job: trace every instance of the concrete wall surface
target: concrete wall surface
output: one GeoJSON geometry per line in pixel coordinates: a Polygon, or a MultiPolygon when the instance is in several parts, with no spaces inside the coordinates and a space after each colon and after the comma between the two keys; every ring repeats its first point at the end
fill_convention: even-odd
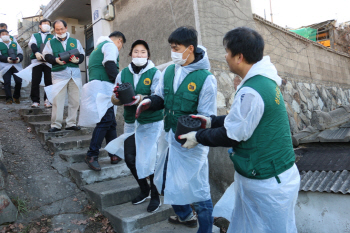
{"type": "Polygon", "coordinates": [[[350,232],[350,221],[349,217],[350,213],[350,209],[348,208],[350,204],[350,199],[348,195],[331,193],[309,192],[300,191],[295,209],[295,211],[297,228],[299,233],[335,233],[337,232],[346,233],[350,232]]]}

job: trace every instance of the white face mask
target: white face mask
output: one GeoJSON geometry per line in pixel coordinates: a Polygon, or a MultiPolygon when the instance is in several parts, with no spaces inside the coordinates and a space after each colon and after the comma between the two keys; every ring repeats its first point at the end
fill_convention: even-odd
{"type": "Polygon", "coordinates": [[[50,25],[45,24],[41,26],[41,31],[44,32],[48,32],[50,29],[50,25]]]}
{"type": "Polygon", "coordinates": [[[147,63],[148,59],[146,58],[132,58],[132,63],[133,63],[137,66],[139,67],[145,65],[147,63]]]}
{"type": "Polygon", "coordinates": [[[67,33],[62,33],[64,34],[56,34],[56,37],[63,39],[63,38],[67,37],[67,33]]]}
{"type": "Polygon", "coordinates": [[[8,42],[10,39],[11,38],[7,35],[3,35],[2,37],[1,35],[1,39],[5,42],[8,42]]]}
{"type": "Polygon", "coordinates": [[[172,61],[176,64],[181,65],[185,64],[190,54],[188,55],[186,59],[182,59],[183,55],[183,53],[189,48],[187,47],[185,51],[181,53],[177,52],[175,52],[171,51],[171,55],[172,61]]]}

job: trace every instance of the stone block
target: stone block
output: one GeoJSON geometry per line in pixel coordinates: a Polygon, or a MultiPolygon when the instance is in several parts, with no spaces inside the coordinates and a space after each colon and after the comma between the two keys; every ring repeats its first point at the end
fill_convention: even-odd
{"type": "Polygon", "coordinates": [[[95,206],[101,211],[105,208],[129,202],[133,199],[140,193],[140,189],[134,177],[132,176],[124,177],[108,181],[101,182],[89,185],[84,186],[84,189],[90,200],[95,203],[95,206]]]}
{"type": "Polygon", "coordinates": [[[53,111],[49,108],[24,108],[19,110],[19,114],[22,116],[27,115],[36,115],[47,114],[51,114],[51,111],[53,111]]]}
{"type": "Polygon", "coordinates": [[[47,141],[47,144],[50,150],[54,152],[65,150],[69,150],[79,148],[85,148],[89,147],[91,139],[91,135],[84,135],[80,136],[59,138],[55,138],[47,141]]]}
{"type": "MultiPolygon", "coordinates": [[[[83,162],[88,150],[88,148],[83,148],[85,149],[80,149],[68,150],[59,152],[59,156],[64,160],[70,163],[83,162]]],[[[108,152],[103,149],[100,149],[99,156],[100,159],[108,156],[108,152]]]]}
{"type": "Polygon", "coordinates": [[[300,107],[298,103],[296,102],[298,101],[293,100],[292,102],[292,106],[293,110],[297,113],[300,113],[300,107]]]}
{"type": "Polygon", "coordinates": [[[131,174],[129,169],[126,165],[124,161],[122,161],[117,164],[111,164],[109,158],[99,160],[100,165],[101,167],[101,171],[94,171],[90,169],[86,163],[74,163],[69,169],[70,174],[75,182],[78,186],[81,190],[84,185],[92,184],[96,182],[99,182],[118,178],[128,176],[131,174]]]}
{"type": "Polygon", "coordinates": [[[138,205],[132,205],[131,203],[127,203],[120,205],[110,207],[105,209],[102,213],[108,218],[112,225],[115,231],[119,233],[129,233],[153,224],[166,220],[170,216],[174,214],[172,207],[169,205],[162,205],[157,212],[153,213],[147,212],[147,207],[149,203],[148,201],[138,205]]]}
{"type": "Polygon", "coordinates": [[[91,128],[80,128],[82,129],[78,131],[70,130],[64,130],[64,128],[61,129],[63,130],[56,132],[48,132],[48,130],[43,130],[38,133],[40,139],[42,143],[44,143],[48,140],[56,138],[68,137],[86,135],[91,134],[91,128]]]}
{"type": "MultiPolygon", "coordinates": [[[[198,229],[198,227],[194,228],[189,228],[183,225],[179,224],[171,224],[167,220],[160,222],[143,228],[139,230],[134,231],[133,233],[151,233],[155,232],[168,233],[185,233],[183,232],[190,233],[197,233],[198,229]]],[[[220,228],[219,228],[214,225],[212,231],[212,233],[220,233],[220,228]]]]}
{"type": "MultiPolygon", "coordinates": [[[[51,221],[52,227],[52,229],[57,229],[61,228],[61,230],[57,232],[85,232],[85,230],[87,226],[87,224],[78,224],[79,221],[84,221],[88,219],[88,217],[86,217],[82,214],[61,214],[53,217],[51,221]]],[[[53,233],[58,231],[51,231],[53,233]]]]}
{"type": "Polygon", "coordinates": [[[23,118],[25,122],[35,122],[50,121],[51,119],[51,114],[40,114],[36,115],[23,115],[23,118]]]}
{"type": "Polygon", "coordinates": [[[3,189],[1,192],[0,190],[0,225],[4,223],[10,223],[16,221],[17,217],[17,209],[12,202],[3,189]]]}
{"type": "Polygon", "coordinates": [[[8,173],[6,168],[1,160],[0,161],[0,190],[1,190],[5,189],[8,183],[8,173]]]}

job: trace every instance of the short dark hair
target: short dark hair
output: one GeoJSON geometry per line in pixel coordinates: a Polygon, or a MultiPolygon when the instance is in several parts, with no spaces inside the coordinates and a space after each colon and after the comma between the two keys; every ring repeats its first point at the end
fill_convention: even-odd
{"type": "Polygon", "coordinates": [[[39,21],[39,25],[40,25],[44,22],[49,22],[49,23],[51,27],[51,21],[48,19],[43,19],[39,21]]]}
{"type": "Polygon", "coordinates": [[[238,27],[226,33],[223,39],[223,44],[225,48],[230,50],[233,56],[239,54],[243,54],[245,59],[248,64],[253,64],[259,61],[263,58],[264,46],[264,41],[262,37],[259,33],[252,29],[247,27],[238,27]]]}
{"type": "Polygon", "coordinates": [[[126,44],[126,39],[123,33],[119,31],[115,31],[113,32],[108,36],[111,37],[122,38],[124,44],[125,42],[126,44]]]}
{"type": "Polygon", "coordinates": [[[0,29],[0,35],[3,31],[4,32],[10,33],[5,29],[0,29]]]}
{"type": "Polygon", "coordinates": [[[176,29],[176,30],[172,32],[168,39],[169,44],[174,43],[178,45],[183,45],[187,47],[191,45],[195,46],[194,47],[194,50],[196,50],[198,43],[197,34],[198,34],[196,30],[192,27],[188,26],[183,26],[176,29]]]}
{"type": "Polygon", "coordinates": [[[7,24],[5,23],[0,23],[0,27],[6,27],[7,29],[7,24]]]}
{"type": "Polygon", "coordinates": [[[149,59],[151,55],[150,52],[150,50],[147,42],[143,40],[139,39],[140,40],[136,40],[131,46],[131,49],[129,53],[129,56],[132,56],[132,53],[135,46],[140,44],[144,45],[145,49],[146,47],[147,53],[149,59]]]}
{"type": "Polygon", "coordinates": [[[65,28],[66,26],[67,28],[67,24],[64,20],[58,19],[59,20],[55,20],[53,23],[53,27],[55,30],[55,24],[59,22],[62,22],[65,28]]]}

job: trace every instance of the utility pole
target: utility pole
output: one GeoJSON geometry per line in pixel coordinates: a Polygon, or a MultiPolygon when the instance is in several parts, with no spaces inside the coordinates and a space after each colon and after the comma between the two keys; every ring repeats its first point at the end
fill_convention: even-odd
{"type": "Polygon", "coordinates": [[[271,17],[271,21],[273,24],[273,19],[272,6],[271,1],[273,0],[270,0],[270,10],[271,14],[270,12],[271,17]]]}

